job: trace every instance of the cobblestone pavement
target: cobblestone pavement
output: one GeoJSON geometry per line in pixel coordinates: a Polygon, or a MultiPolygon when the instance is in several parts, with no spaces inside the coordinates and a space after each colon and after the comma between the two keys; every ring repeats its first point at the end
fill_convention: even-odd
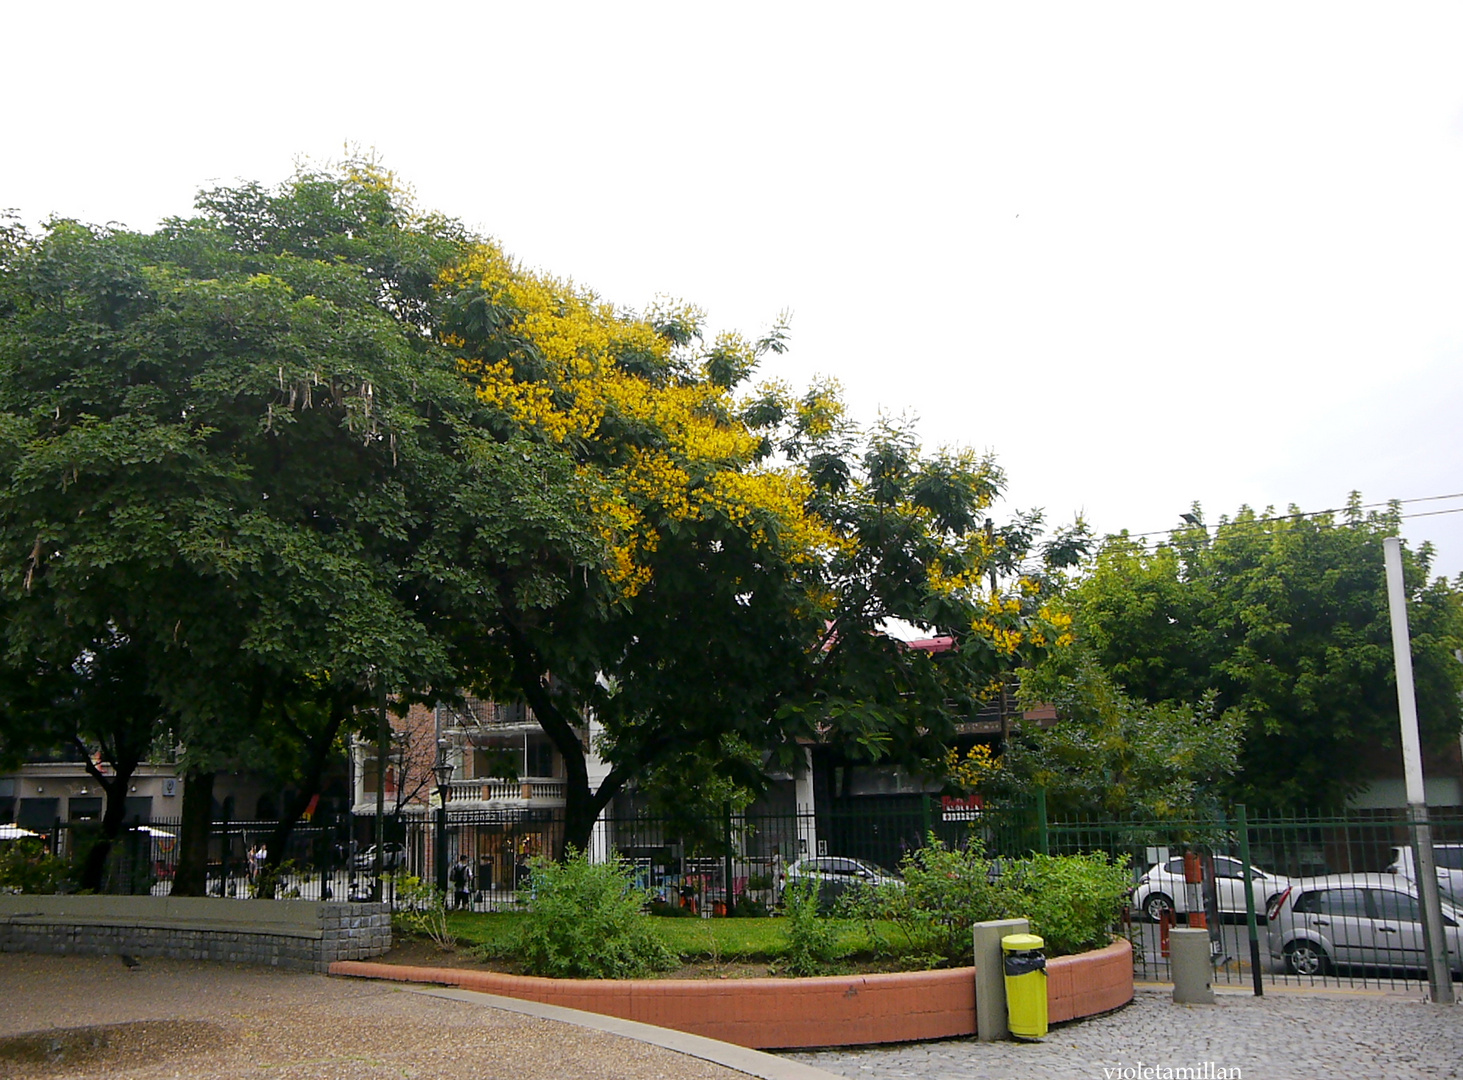
{"type": "Polygon", "coordinates": [[[981,1043],[967,1039],[860,1050],[786,1054],[792,1058],[856,1080],[1032,1080],[1043,1077],[1070,1080],[1114,1080],[1188,1075],[1247,1080],[1328,1080],[1332,1078],[1463,1078],[1463,1006],[1436,1006],[1402,996],[1373,994],[1268,993],[1264,998],[1222,992],[1214,1006],[1176,1006],[1166,991],[1140,991],[1133,1004],[1111,1015],[1056,1027],[1041,1043],[981,1043]],[[1165,1073],[1161,1070],[1200,1066],[1201,1071],[1190,1074],[1165,1073]],[[1157,1072],[1138,1073],[1138,1066],[1159,1068],[1157,1072]]]}

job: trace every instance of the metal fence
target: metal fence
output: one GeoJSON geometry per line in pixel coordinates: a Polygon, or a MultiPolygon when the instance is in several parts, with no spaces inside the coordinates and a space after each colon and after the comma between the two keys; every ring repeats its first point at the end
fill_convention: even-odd
{"type": "MultiPolygon", "coordinates": [[[[1269,982],[1360,986],[1413,984],[1425,967],[1411,876],[1415,828],[1401,811],[1360,812],[1344,815],[1248,816],[1238,812],[1201,819],[1137,820],[1048,820],[1042,803],[983,811],[960,802],[915,796],[825,808],[813,813],[656,816],[622,807],[602,817],[590,837],[589,856],[598,862],[618,854],[657,903],[704,915],[776,911],[787,866],[798,859],[827,859],[826,870],[856,876],[860,868],[894,870],[932,836],[953,847],[978,842],[995,858],[1099,852],[1131,868],[1132,902],[1115,931],[1131,940],[1139,980],[1168,981],[1167,929],[1202,911],[1210,925],[1217,983],[1269,982]],[[1186,881],[1185,855],[1195,856],[1204,869],[1202,884],[1186,881]]],[[[268,894],[306,898],[370,899],[373,883],[375,819],[343,817],[302,822],[289,834],[281,870],[266,882],[264,857],[278,823],[255,821],[214,822],[210,837],[207,888],[211,895],[243,897],[268,894]]],[[[562,809],[457,810],[448,806],[441,857],[471,868],[465,905],[478,912],[521,909],[531,860],[559,850],[565,833],[562,809]]],[[[105,891],[167,894],[177,866],[179,821],[131,822],[109,858],[105,891]]],[[[401,875],[436,880],[439,855],[436,823],[430,815],[388,820],[385,829],[383,898],[392,901],[401,875]]],[[[1463,812],[1434,811],[1431,828],[1443,892],[1447,945],[1455,972],[1463,963],[1463,812]]],[[[57,823],[49,835],[52,850],[77,862],[96,835],[94,825],[57,823]]]]}
{"type": "MultiPolygon", "coordinates": [[[[1040,814],[1015,815],[990,832],[997,849],[1044,851],[1054,855],[1097,851],[1128,864],[1134,873],[1134,891],[1120,931],[1133,943],[1136,975],[1143,980],[1169,981],[1167,928],[1189,922],[1191,912],[1202,913],[1210,931],[1217,983],[1400,986],[1424,979],[1426,963],[1413,873],[1416,827],[1401,810],[1288,816],[1246,815],[1240,806],[1234,814],[1203,819],[1152,821],[1043,821],[1040,814]],[[1198,858],[1203,880],[1195,885],[1186,880],[1185,854],[1198,858]]],[[[1432,814],[1431,831],[1445,910],[1445,939],[1455,975],[1463,964],[1458,908],[1463,902],[1463,817],[1452,809],[1432,814]]]]}

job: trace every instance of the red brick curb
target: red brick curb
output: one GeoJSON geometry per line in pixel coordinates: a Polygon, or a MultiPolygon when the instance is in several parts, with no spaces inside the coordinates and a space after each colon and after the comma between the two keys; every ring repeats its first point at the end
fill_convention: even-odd
{"type": "MultiPolygon", "coordinates": [[[[647,1023],[757,1049],[876,1044],[966,1036],[975,1034],[975,987],[973,969],[791,979],[686,980],[559,980],[470,970],[403,966],[365,961],[341,961],[330,965],[330,974],[453,986],[647,1023]]],[[[1053,1022],[1109,1011],[1133,1000],[1131,945],[1121,940],[1102,950],[1048,961],[1049,1014],[1053,1022]]]]}

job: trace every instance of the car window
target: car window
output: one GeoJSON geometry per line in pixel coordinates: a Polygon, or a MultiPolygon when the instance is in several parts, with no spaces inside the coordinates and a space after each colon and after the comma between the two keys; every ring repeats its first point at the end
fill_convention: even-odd
{"type": "Polygon", "coordinates": [[[1388,890],[1369,890],[1374,913],[1373,917],[1384,921],[1417,923],[1421,921],[1420,909],[1416,898],[1410,895],[1388,890]]]}
{"type": "Polygon", "coordinates": [[[1328,889],[1318,893],[1316,913],[1338,916],[1369,917],[1364,891],[1357,889],[1328,889]]]}
{"type": "Polygon", "coordinates": [[[1174,875],[1183,875],[1183,861],[1182,857],[1175,857],[1169,859],[1162,867],[1166,873],[1174,875]]]}
{"type": "Polygon", "coordinates": [[[1463,846],[1434,847],[1435,862],[1438,868],[1457,870],[1463,870],[1463,846]]]}
{"type": "Polygon", "coordinates": [[[1214,863],[1214,871],[1217,877],[1232,878],[1242,878],[1242,864],[1235,860],[1227,858],[1215,858],[1214,863]]]}
{"type": "Polygon", "coordinates": [[[829,860],[830,866],[830,870],[834,873],[841,876],[848,876],[856,874],[856,864],[850,860],[844,859],[834,859],[829,860]]]}

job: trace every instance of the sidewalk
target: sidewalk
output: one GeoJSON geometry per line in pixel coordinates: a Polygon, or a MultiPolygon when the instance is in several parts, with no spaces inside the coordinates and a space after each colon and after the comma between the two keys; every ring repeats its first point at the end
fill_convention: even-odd
{"type": "Polygon", "coordinates": [[[1042,1043],[978,1043],[970,1039],[849,1051],[787,1054],[789,1058],[860,1080],[1126,1080],[1189,1076],[1239,1080],[1323,1080],[1341,1077],[1394,1080],[1463,1077],[1463,1007],[1428,1005],[1414,995],[1336,991],[1268,991],[1262,999],[1246,993],[1219,993],[1213,1006],[1178,1006],[1171,1002],[1171,988],[1139,990],[1132,1005],[1109,1015],[1054,1028],[1042,1043]]]}
{"type": "MultiPolygon", "coordinates": [[[[636,1024],[606,1031],[514,1007],[494,1008],[487,996],[414,992],[397,985],[276,971],[257,967],[147,959],[131,971],[117,958],[0,954],[0,984],[6,988],[0,1019],[0,1076],[22,1080],[99,1075],[134,1080],[187,1077],[191,1080],[400,1080],[404,1077],[485,1080],[745,1080],[752,1074],[729,1067],[611,1031],[636,1032],[636,1024]]],[[[799,1066],[769,1057],[771,1075],[792,1076],[799,1066]]]]}

